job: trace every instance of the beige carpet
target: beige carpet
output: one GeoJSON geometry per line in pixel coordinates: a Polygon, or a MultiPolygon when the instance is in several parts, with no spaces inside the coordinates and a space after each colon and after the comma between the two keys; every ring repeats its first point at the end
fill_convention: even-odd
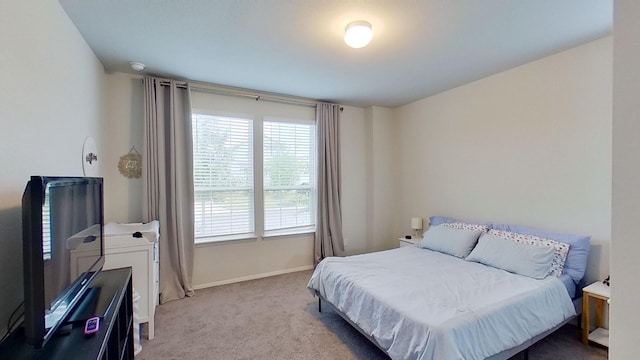
{"type": "MultiPolygon", "coordinates": [[[[334,312],[325,308],[318,314],[317,301],[305,287],[312,271],[304,271],[274,277],[200,290],[193,297],[171,302],[158,307],[156,313],[155,340],[142,339],[142,352],[135,358],[139,360],[164,359],[284,359],[288,360],[307,359],[389,359],[384,354],[334,312]]],[[[568,325],[533,346],[530,351],[530,360],[547,359],[559,360],[592,359],[607,359],[607,350],[598,347],[581,345],[579,331],[575,326],[568,325]]],[[[522,359],[521,354],[512,359],[522,359]]]]}

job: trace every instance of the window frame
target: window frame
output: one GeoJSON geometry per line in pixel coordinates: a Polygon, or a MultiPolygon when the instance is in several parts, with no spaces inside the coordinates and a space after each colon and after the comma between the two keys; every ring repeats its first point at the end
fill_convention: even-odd
{"type": "MultiPolygon", "coordinates": [[[[261,121],[263,130],[262,133],[262,141],[264,142],[264,122],[279,123],[283,123],[309,125],[313,125],[313,147],[310,151],[309,157],[311,163],[315,168],[310,175],[310,184],[306,187],[295,186],[284,190],[289,190],[308,189],[312,195],[309,200],[310,204],[311,220],[312,224],[287,228],[272,229],[266,230],[266,221],[263,220],[262,232],[265,237],[296,234],[314,233],[317,225],[317,203],[318,199],[317,182],[318,167],[317,152],[317,126],[315,120],[296,119],[274,116],[264,116],[261,121]]],[[[262,216],[265,217],[265,211],[266,205],[263,198],[263,203],[262,216]]],[[[264,182],[264,177],[265,169],[264,164],[262,164],[262,177],[264,182]]],[[[267,189],[263,183],[262,192],[263,197],[267,189]]],[[[264,143],[261,151],[263,151],[262,157],[264,161],[264,143]]]]}
{"type": "MultiPolygon", "coordinates": [[[[192,109],[192,116],[199,115],[238,118],[252,120],[253,138],[253,232],[238,234],[194,237],[194,245],[201,245],[261,239],[272,239],[277,237],[310,234],[315,233],[317,221],[317,175],[318,171],[317,150],[317,127],[315,119],[295,119],[288,117],[260,114],[251,114],[243,112],[215,111],[197,107],[192,109]],[[273,122],[283,122],[314,125],[314,148],[310,151],[316,155],[313,162],[315,166],[312,202],[312,225],[301,227],[283,229],[265,230],[264,149],[264,125],[266,121],[273,122]]],[[[195,143],[193,151],[195,156],[195,143]]]]}
{"type": "MultiPolygon", "coordinates": [[[[214,112],[203,109],[194,109],[192,111],[192,127],[194,117],[198,115],[246,120],[251,123],[252,133],[252,142],[251,140],[253,166],[252,170],[253,174],[253,185],[252,183],[253,200],[251,203],[251,213],[253,228],[246,232],[231,234],[218,235],[194,236],[194,245],[213,242],[221,242],[256,238],[257,234],[256,213],[257,213],[256,204],[256,178],[255,149],[256,143],[255,138],[256,132],[255,128],[257,122],[254,115],[246,113],[232,112],[214,112]]],[[[193,173],[194,183],[194,234],[195,232],[195,194],[196,190],[195,185],[195,163],[193,173]]],[[[193,153],[194,159],[196,154],[195,143],[193,145],[193,153]]]]}

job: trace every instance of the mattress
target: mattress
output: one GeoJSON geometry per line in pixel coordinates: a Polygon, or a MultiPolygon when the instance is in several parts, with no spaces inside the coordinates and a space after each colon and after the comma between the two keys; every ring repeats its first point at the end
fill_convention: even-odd
{"type": "Polygon", "coordinates": [[[562,274],[559,279],[562,282],[566,289],[571,299],[575,299],[576,297],[576,289],[577,287],[575,283],[572,278],[568,275],[564,274],[562,274]]]}
{"type": "Polygon", "coordinates": [[[381,347],[393,359],[482,359],[515,347],[575,316],[575,309],[563,282],[554,277],[537,280],[429,250],[412,247],[403,247],[398,249],[341,258],[335,257],[324,259],[316,268],[308,284],[310,291],[317,292],[381,347]]]}

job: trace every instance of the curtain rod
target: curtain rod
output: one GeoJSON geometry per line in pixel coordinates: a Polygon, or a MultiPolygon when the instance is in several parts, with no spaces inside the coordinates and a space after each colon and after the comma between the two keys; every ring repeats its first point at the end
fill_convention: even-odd
{"type": "MultiPolygon", "coordinates": [[[[249,90],[205,83],[182,81],[176,81],[176,86],[179,88],[186,89],[189,84],[192,89],[198,91],[224,95],[229,95],[254,99],[257,101],[263,100],[264,101],[276,102],[294,105],[305,106],[316,108],[317,106],[317,101],[300,98],[281,96],[265,93],[256,92],[249,90]]],[[[155,78],[159,80],[161,86],[168,86],[172,80],[168,79],[155,78]]],[[[340,111],[343,111],[344,107],[340,106],[340,111]]]]}
{"type": "MultiPolygon", "coordinates": [[[[315,108],[317,102],[312,100],[282,96],[265,93],[255,92],[248,90],[215,85],[204,83],[181,81],[176,81],[176,86],[179,88],[186,89],[188,84],[192,90],[203,92],[241,97],[254,99],[257,101],[263,100],[264,101],[276,102],[295,105],[311,107],[315,108]]],[[[161,86],[168,86],[172,80],[168,79],[158,79],[161,86]]]]}
{"type": "Polygon", "coordinates": [[[265,94],[249,92],[237,91],[236,90],[205,86],[201,86],[200,84],[191,85],[191,89],[202,92],[240,97],[253,99],[257,101],[266,101],[282,103],[286,104],[310,107],[316,108],[316,102],[308,101],[310,100],[296,99],[265,94]]]}

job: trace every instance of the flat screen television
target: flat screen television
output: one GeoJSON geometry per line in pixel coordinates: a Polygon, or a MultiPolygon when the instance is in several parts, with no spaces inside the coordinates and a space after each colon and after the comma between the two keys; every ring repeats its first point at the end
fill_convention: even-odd
{"type": "Polygon", "coordinates": [[[103,209],[103,178],[77,177],[52,177],[32,176],[25,189],[22,200],[24,283],[24,328],[27,342],[35,347],[41,347],[47,342],[79,303],[89,286],[104,264],[103,209]],[[77,252],[83,252],[78,261],[77,252]]]}

